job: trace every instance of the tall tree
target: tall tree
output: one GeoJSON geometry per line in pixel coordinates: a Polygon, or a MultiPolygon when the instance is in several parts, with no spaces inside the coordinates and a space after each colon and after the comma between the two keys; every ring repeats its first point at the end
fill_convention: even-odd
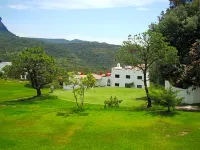
{"type": "Polygon", "coordinates": [[[11,67],[13,69],[8,69],[11,70],[12,74],[14,73],[19,76],[27,73],[28,75],[28,80],[29,80],[32,87],[37,90],[37,96],[41,96],[41,88],[45,85],[51,83],[55,77],[55,76],[57,72],[57,68],[55,64],[55,60],[51,57],[45,54],[44,49],[40,47],[35,47],[31,48],[28,48],[24,50],[17,56],[13,59],[11,67]]]}
{"type": "Polygon", "coordinates": [[[134,36],[129,36],[128,40],[123,43],[122,47],[119,52],[118,56],[121,61],[128,65],[132,65],[137,67],[143,72],[144,78],[144,82],[145,90],[148,102],[147,108],[148,106],[148,108],[152,106],[150,96],[149,98],[149,93],[147,85],[147,79],[148,81],[147,73],[152,65],[159,61],[161,63],[174,63],[177,59],[177,52],[176,48],[172,47],[168,43],[164,42],[165,38],[159,33],[154,32],[150,31],[148,31],[134,36]]]}
{"type": "Polygon", "coordinates": [[[170,2],[170,8],[175,8],[181,5],[182,5],[193,2],[195,0],[169,0],[170,2]]]}
{"type": "Polygon", "coordinates": [[[186,79],[183,79],[183,80],[188,82],[186,83],[190,86],[196,87],[200,87],[200,41],[198,40],[196,40],[198,41],[193,44],[189,54],[190,56],[191,63],[190,64],[186,66],[186,79]]]}

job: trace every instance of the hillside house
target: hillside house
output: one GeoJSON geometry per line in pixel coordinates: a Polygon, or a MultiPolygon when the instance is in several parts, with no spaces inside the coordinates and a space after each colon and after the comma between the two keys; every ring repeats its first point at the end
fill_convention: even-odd
{"type": "MultiPolygon", "coordinates": [[[[114,87],[118,87],[133,88],[131,87],[140,88],[144,88],[144,84],[143,82],[144,76],[143,78],[143,73],[139,68],[130,66],[122,67],[121,67],[119,63],[118,63],[116,67],[113,67],[111,73],[108,73],[100,75],[96,74],[92,74],[95,79],[96,79],[96,83],[95,86],[98,87],[104,87],[109,86],[114,87]]],[[[73,88],[69,85],[67,85],[63,84],[63,89],[69,90],[73,88]]],[[[82,74],[74,76],[77,78],[83,78],[87,76],[85,75],[83,75],[82,74]]],[[[148,82],[147,80],[147,86],[151,85],[150,84],[149,80],[148,82]]],[[[149,74],[150,73],[147,73],[147,77],[149,74]]]]}
{"type": "MultiPolygon", "coordinates": [[[[133,86],[134,85],[135,88],[144,88],[144,85],[143,78],[144,80],[143,73],[139,68],[130,66],[121,67],[119,63],[118,62],[117,66],[112,68],[111,75],[111,79],[110,77],[111,82],[111,86],[114,87],[123,87],[130,88],[132,83],[133,86]]],[[[150,84],[149,80],[148,82],[147,80],[147,86],[151,85],[150,84]]],[[[147,73],[147,78],[149,75],[149,73],[147,73]]]]}

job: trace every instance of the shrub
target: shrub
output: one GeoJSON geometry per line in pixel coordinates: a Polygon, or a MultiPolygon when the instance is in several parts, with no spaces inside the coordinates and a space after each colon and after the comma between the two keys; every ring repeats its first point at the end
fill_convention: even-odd
{"type": "Polygon", "coordinates": [[[175,106],[176,106],[181,103],[181,102],[183,99],[182,97],[180,98],[177,97],[177,95],[179,91],[173,90],[172,87],[171,87],[167,89],[166,89],[163,87],[158,86],[154,86],[150,88],[150,97],[152,100],[153,101],[158,104],[162,106],[164,106],[168,108],[168,111],[170,111],[170,108],[173,108],[174,111],[175,106]]]}
{"type": "Polygon", "coordinates": [[[105,106],[104,104],[104,109],[106,109],[108,107],[119,107],[120,103],[124,100],[120,100],[116,97],[113,98],[112,95],[109,100],[105,100],[104,102],[105,106]]]}

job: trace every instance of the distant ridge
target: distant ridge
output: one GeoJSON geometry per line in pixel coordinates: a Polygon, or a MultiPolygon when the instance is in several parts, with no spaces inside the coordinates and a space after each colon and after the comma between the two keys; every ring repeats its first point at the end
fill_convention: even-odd
{"type": "Polygon", "coordinates": [[[121,46],[112,44],[96,42],[92,41],[87,41],[76,39],[72,40],[60,39],[35,38],[20,37],[10,32],[7,28],[2,22],[2,18],[0,16],[0,60],[5,61],[11,61],[13,57],[15,57],[17,53],[28,47],[40,46],[44,48],[47,54],[55,58],[58,65],[70,71],[78,71],[93,72],[101,70],[104,71],[108,71],[112,66],[116,64],[115,59],[115,54],[118,49],[121,46]]]}
{"type": "Polygon", "coordinates": [[[77,43],[84,43],[88,42],[95,43],[100,43],[109,44],[105,42],[90,41],[75,39],[71,40],[61,39],[45,38],[29,38],[31,39],[39,41],[42,41],[47,43],[62,44],[77,43]]]}

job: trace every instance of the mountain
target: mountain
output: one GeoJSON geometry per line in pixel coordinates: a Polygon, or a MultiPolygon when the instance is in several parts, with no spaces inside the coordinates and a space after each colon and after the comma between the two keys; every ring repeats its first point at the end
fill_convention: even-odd
{"type": "Polygon", "coordinates": [[[12,57],[22,50],[27,47],[40,46],[44,48],[47,54],[53,56],[56,60],[59,65],[69,70],[86,71],[92,71],[107,70],[111,68],[116,63],[114,59],[116,51],[121,46],[104,43],[94,42],[85,41],[77,39],[71,40],[71,41],[63,39],[56,39],[34,38],[29,38],[19,37],[9,31],[6,26],[2,23],[2,19],[0,19],[0,61],[11,61],[12,57]]]}

